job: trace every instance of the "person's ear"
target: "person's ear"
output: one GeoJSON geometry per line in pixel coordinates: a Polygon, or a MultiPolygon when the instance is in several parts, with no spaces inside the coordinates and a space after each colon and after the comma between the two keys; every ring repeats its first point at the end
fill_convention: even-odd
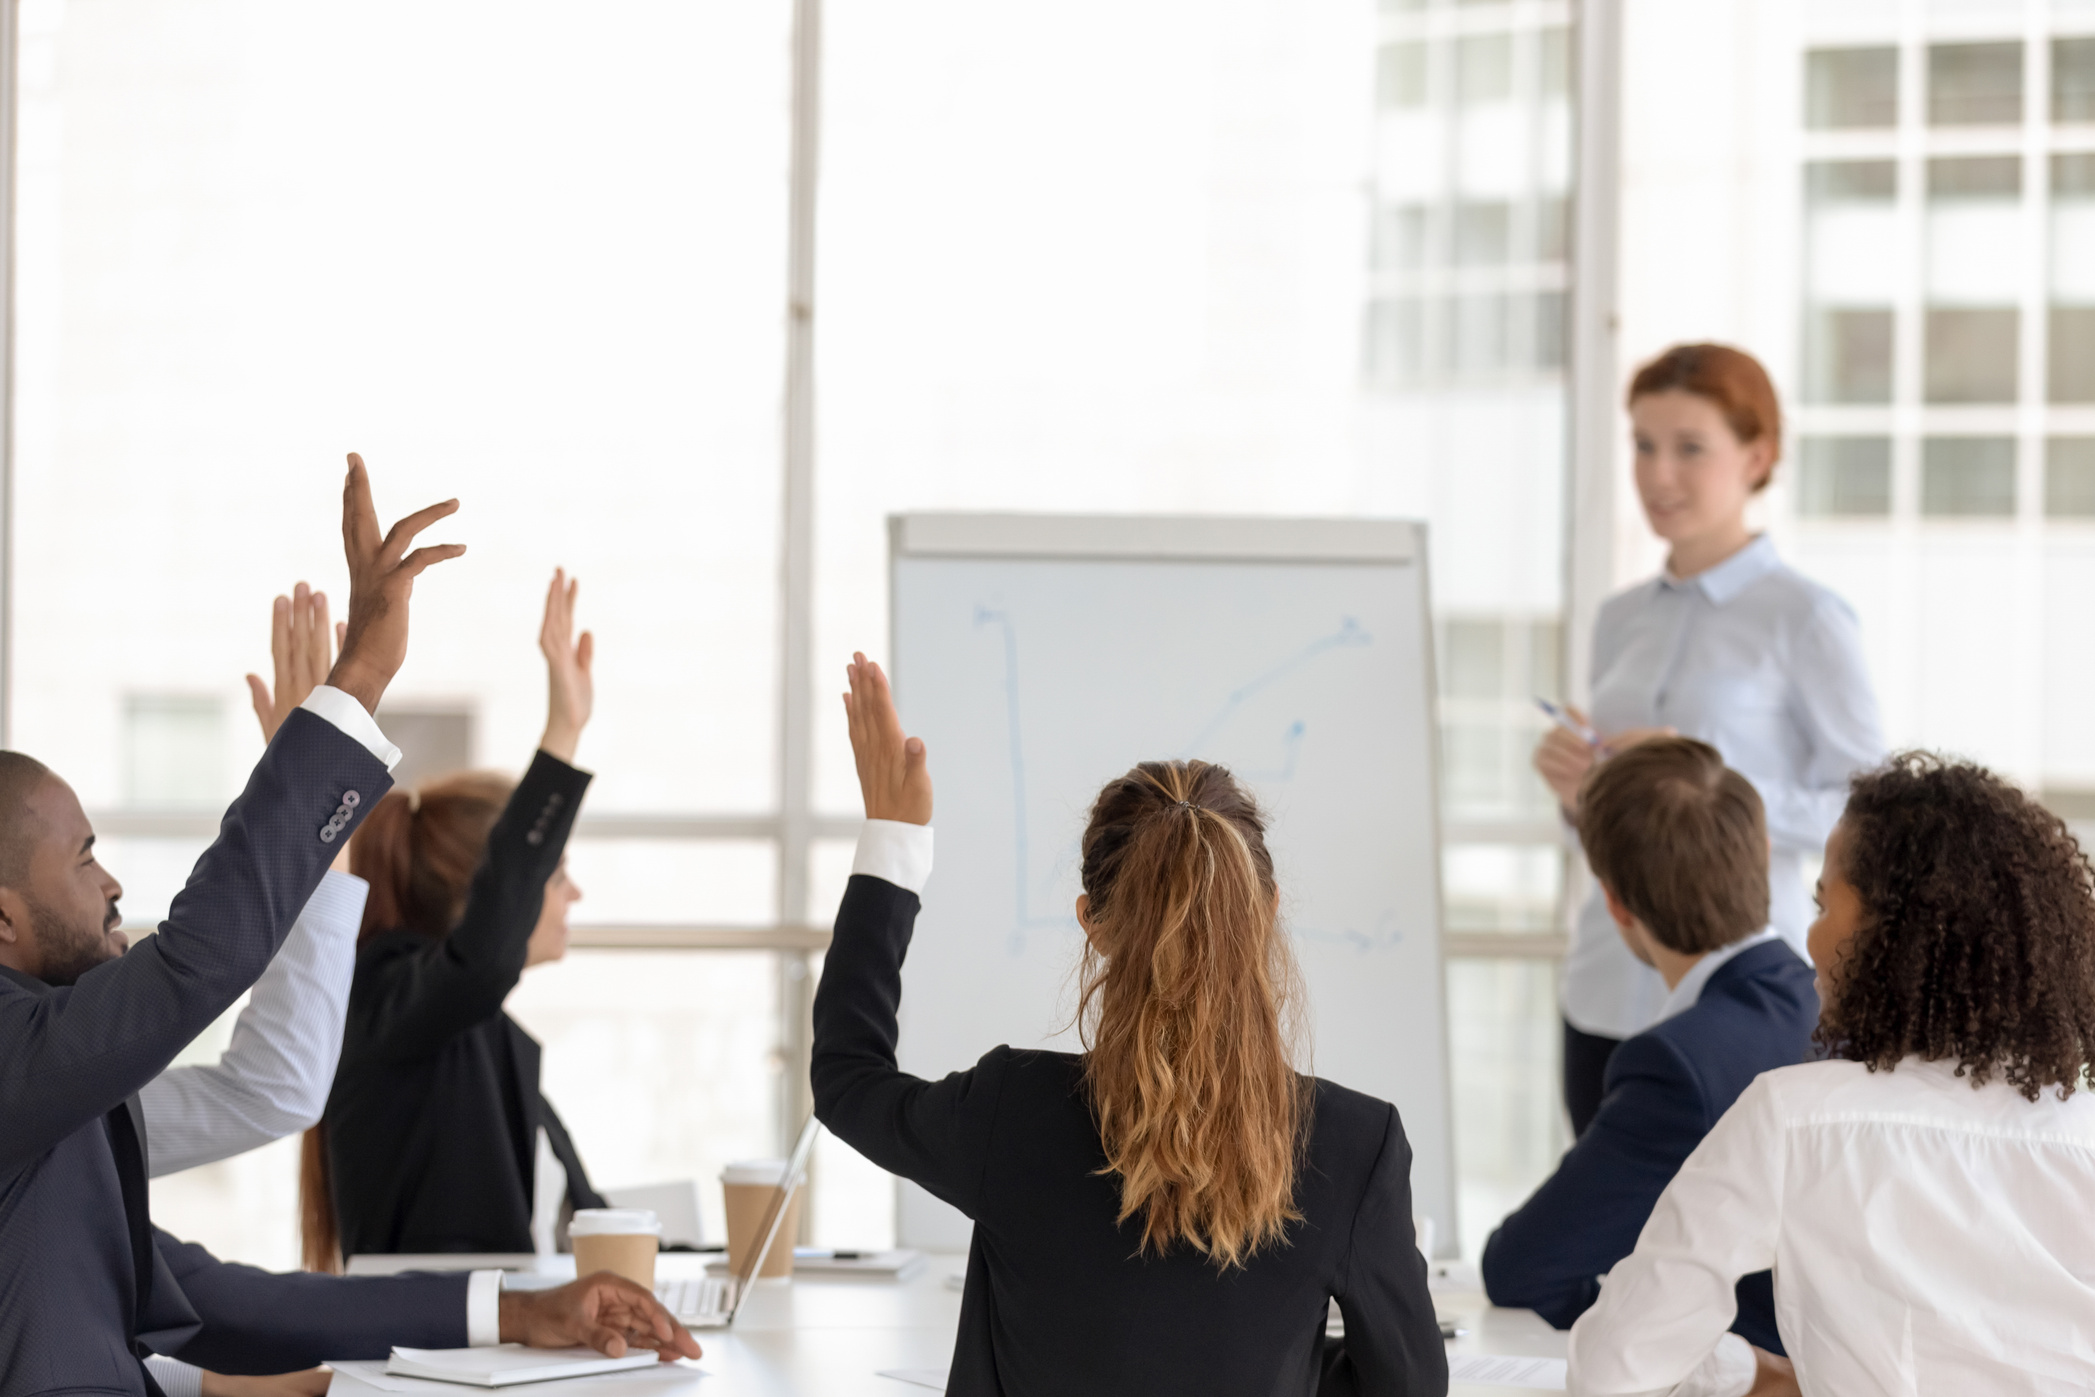
{"type": "Polygon", "coordinates": [[[28,931],[29,924],[27,903],[20,893],[11,888],[0,888],[0,949],[15,950],[23,947],[28,931]]]}
{"type": "Polygon", "coordinates": [[[1636,920],[1635,916],[1618,898],[1611,887],[1603,881],[1600,885],[1609,914],[1619,927],[1626,930],[1634,925],[1636,920]]]}
{"type": "Polygon", "coordinates": [[[1764,435],[1747,448],[1749,490],[1756,492],[1765,489],[1771,481],[1775,462],[1775,446],[1771,437],[1764,435]]]}
{"type": "Polygon", "coordinates": [[[1100,945],[1089,918],[1090,901],[1088,893],[1080,893],[1075,902],[1075,915],[1093,949],[1101,955],[1106,954],[1100,945]]]}

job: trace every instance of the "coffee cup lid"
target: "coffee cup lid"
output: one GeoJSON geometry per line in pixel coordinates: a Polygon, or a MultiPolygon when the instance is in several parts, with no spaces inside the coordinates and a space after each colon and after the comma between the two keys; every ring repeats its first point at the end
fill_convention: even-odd
{"type": "Polygon", "coordinates": [[[642,1209],[584,1209],[573,1212],[568,1230],[570,1237],[648,1234],[659,1237],[663,1230],[655,1211],[642,1209]]]}
{"type": "Polygon", "coordinates": [[[743,1185],[776,1186],[783,1181],[788,1161],[781,1159],[733,1161],[724,1167],[720,1177],[723,1185],[743,1185]]]}

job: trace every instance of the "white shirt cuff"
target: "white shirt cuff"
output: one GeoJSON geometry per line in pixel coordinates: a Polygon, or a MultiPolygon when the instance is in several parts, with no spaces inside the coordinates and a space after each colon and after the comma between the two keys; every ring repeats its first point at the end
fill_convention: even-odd
{"type": "Polygon", "coordinates": [[[189,1364],[160,1355],[150,1355],[145,1360],[146,1366],[166,1397],[202,1397],[201,1370],[189,1364]]]}
{"type": "Polygon", "coordinates": [[[1711,1352],[1689,1377],[1673,1389],[1672,1397],[1746,1397],[1755,1383],[1758,1367],[1751,1345],[1736,1333],[1725,1333],[1711,1352]]]}
{"type": "Polygon", "coordinates": [[[502,1272],[498,1270],[475,1270],[470,1273],[467,1295],[467,1346],[472,1347],[494,1346],[500,1343],[500,1301],[502,1272]]]}
{"type": "Polygon", "coordinates": [[[352,939],[360,928],[363,909],[368,898],[369,884],[365,879],[347,873],[330,869],[323,877],[301,915],[316,925],[328,928],[346,927],[352,939]]]}
{"type": "Polygon", "coordinates": [[[327,721],[364,746],[391,772],[402,758],[401,750],[387,739],[372,717],[358,700],[339,689],[323,684],[315,688],[299,706],[327,721]]]}
{"type": "Polygon", "coordinates": [[[876,877],[916,894],[921,894],[932,870],[933,840],[932,828],[928,825],[868,818],[860,834],[851,872],[876,877]]]}

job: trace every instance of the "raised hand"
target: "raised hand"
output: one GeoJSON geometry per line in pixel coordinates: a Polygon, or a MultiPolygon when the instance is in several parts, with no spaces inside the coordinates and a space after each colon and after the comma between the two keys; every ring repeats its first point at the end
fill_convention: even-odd
{"type": "Polygon", "coordinates": [[[879,666],[857,652],[848,668],[851,691],[843,696],[867,818],[929,824],[934,802],[923,740],[904,734],[886,677],[879,666]]]}
{"type": "Polygon", "coordinates": [[[273,609],[271,643],[274,675],[274,692],[257,674],[246,674],[254,709],[267,744],[285,719],[329,674],[334,644],[340,641],[342,625],[330,624],[327,597],[300,581],[290,597],[277,596],[273,609]]]}
{"type": "Polygon", "coordinates": [[[548,720],[540,748],[563,761],[572,763],[582,728],[589,722],[593,708],[593,635],[585,630],[576,641],[573,637],[573,616],[578,584],[557,568],[548,591],[539,644],[548,666],[549,691],[548,720]]]}
{"type": "Polygon", "coordinates": [[[664,1362],[702,1356],[700,1346],[647,1289],[612,1272],[599,1272],[555,1289],[538,1291],[504,1291],[500,1298],[500,1340],[544,1348],[585,1344],[611,1357],[622,1357],[632,1348],[653,1349],[664,1362]]]}
{"type": "Polygon", "coordinates": [[[410,599],[414,579],[432,564],[462,555],[467,549],[461,544],[427,546],[407,551],[416,534],[459,508],[455,499],[431,505],[398,521],[388,533],[380,534],[366,469],[359,455],[350,452],[344,494],[343,533],[351,587],[347,621],[340,653],[327,682],[354,697],[374,714],[384,691],[406,658],[410,599]]]}

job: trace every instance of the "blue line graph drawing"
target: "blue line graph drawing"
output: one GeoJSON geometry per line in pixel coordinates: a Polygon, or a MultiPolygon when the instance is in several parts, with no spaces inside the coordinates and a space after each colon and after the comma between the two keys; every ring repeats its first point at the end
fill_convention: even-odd
{"type": "MultiPolygon", "coordinates": [[[[974,616],[975,627],[998,626],[1003,653],[1008,755],[1012,783],[1015,905],[1009,951],[1016,957],[1024,952],[1029,931],[1048,929],[1074,930],[1077,926],[1073,913],[1036,912],[1031,905],[1031,844],[1026,762],[1020,700],[1018,631],[1008,612],[977,604],[974,616]]],[[[1314,641],[1231,691],[1217,711],[1178,754],[1183,759],[1203,755],[1251,699],[1335,650],[1373,644],[1373,637],[1351,616],[1342,617],[1337,631],[1314,641]]],[[[1291,781],[1307,728],[1305,720],[1295,719],[1282,734],[1278,764],[1270,768],[1234,767],[1237,775],[1255,782],[1291,781]]],[[[1379,926],[1373,938],[1354,930],[1297,932],[1308,939],[1338,941],[1364,949],[1398,939],[1379,926]]],[[[1056,858],[1050,881],[1058,881],[1080,854],[1074,842],[1056,858]]]]}

